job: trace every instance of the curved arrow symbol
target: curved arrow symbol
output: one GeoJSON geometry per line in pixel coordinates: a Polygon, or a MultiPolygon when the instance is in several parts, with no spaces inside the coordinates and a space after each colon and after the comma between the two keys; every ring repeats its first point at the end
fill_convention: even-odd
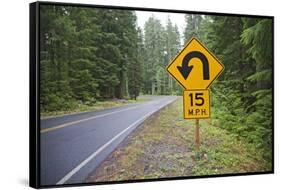
{"type": "Polygon", "coordinates": [[[182,65],[183,66],[177,66],[177,67],[179,71],[185,79],[187,79],[190,73],[193,68],[193,66],[188,66],[189,61],[193,58],[199,58],[201,61],[203,65],[203,80],[208,80],[210,79],[209,72],[209,65],[208,60],[204,54],[198,51],[193,51],[189,53],[183,58],[182,65]]]}

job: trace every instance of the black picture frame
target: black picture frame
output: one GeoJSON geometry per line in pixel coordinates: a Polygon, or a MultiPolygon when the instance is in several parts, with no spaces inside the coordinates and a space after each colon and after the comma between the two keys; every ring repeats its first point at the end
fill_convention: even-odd
{"type": "Polygon", "coordinates": [[[37,1],[39,2],[30,3],[29,22],[30,53],[30,68],[29,83],[30,87],[29,92],[29,160],[29,185],[34,188],[45,188],[62,187],[85,186],[91,185],[112,184],[128,183],[171,180],[194,179],[199,178],[227,177],[266,174],[274,174],[274,16],[255,15],[241,14],[225,13],[181,10],[163,9],[152,8],[134,7],[103,5],[98,5],[74,3],[46,2],[37,1]],[[119,181],[98,182],[92,183],[65,184],[61,185],[41,185],[40,180],[40,52],[40,37],[39,39],[40,31],[40,7],[45,5],[68,6],[80,7],[97,8],[108,9],[127,10],[146,11],[191,14],[199,14],[221,16],[241,17],[258,18],[265,18],[272,19],[272,58],[272,114],[272,171],[259,172],[239,173],[215,175],[197,176],[183,176],[168,178],[146,179],[119,181]]]}

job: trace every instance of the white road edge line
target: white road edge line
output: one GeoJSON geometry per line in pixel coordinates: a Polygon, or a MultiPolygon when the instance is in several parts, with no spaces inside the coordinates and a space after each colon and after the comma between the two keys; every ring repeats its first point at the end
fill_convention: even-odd
{"type": "Polygon", "coordinates": [[[60,180],[55,184],[57,185],[61,185],[65,183],[67,181],[76,173],[89,162],[94,158],[108,146],[114,141],[131,128],[135,126],[137,123],[141,122],[151,115],[155,112],[156,112],[162,108],[162,107],[166,106],[172,102],[176,100],[177,99],[174,99],[168,102],[168,103],[164,105],[159,107],[159,109],[152,111],[148,113],[138,120],[133,123],[125,129],[115,136],[109,141],[103,145],[96,151],[93,153],[87,158],[78,165],[68,173],[60,180]]]}

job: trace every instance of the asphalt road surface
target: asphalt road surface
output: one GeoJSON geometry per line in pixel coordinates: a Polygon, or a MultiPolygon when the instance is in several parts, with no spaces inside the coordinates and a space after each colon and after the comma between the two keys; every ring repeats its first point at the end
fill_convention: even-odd
{"type": "Polygon", "coordinates": [[[41,177],[41,185],[51,185],[83,183],[88,174],[94,170],[120,143],[122,140],[140,124],[151,115],[163,107],[176,100],[176,96],[152,96],[149,101],[146,102],[130,104],[125,106],[112,108],[104,110],[76,114],[40,120],[41,121],[41,126],[40,147],[41,151],[40,155],[41,177]]]}

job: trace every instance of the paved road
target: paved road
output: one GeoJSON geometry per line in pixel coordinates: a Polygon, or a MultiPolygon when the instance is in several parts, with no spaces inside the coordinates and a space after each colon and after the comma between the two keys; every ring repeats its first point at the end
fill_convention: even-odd
{"type": "Polygon", "coordinates": [[[126,136],[148,117],[161,108],[174,101],[177,98],[173,96],[154,96],[147,102],[139,103],[98,111],[77,114],[41,120],[41,184],[44,185],[65,184],[82,183],[90,172],[92,171],[111,153],[126,136]]]}

